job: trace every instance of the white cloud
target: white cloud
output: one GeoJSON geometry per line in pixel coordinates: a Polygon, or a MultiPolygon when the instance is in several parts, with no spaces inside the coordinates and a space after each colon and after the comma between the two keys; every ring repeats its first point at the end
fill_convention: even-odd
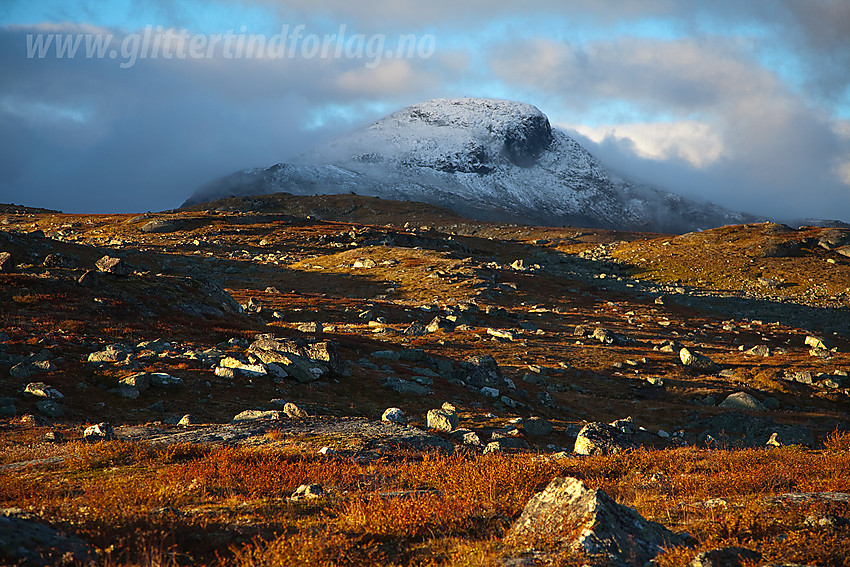
{"type": "Polygon", "coordinates": [[[597,143],[604,143],[608,138],[630,144],[636,154],[643,158],[655,160],[681,159],[699,168],[706,167],[724,156],[724,147],[721,136],[709,123],[685,120],[676,122],[639,123],[597,126],[589,126],[577,124],[563,126],[567,129],[573,130],[597,143]]]}

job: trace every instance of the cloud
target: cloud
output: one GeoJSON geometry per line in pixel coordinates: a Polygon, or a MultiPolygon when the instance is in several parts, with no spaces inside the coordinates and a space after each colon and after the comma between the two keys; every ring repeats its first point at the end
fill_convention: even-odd
{"type": "Polygon", "coordinates": [[[416,101],[430,89],[435,97],[442,79],[440,66],[425,59],[387,61],[369,70],[361,58],[303,57],[225,59],[221,56],[182,59],[140,58],[129,68],[121,68],[122,57],[25,58],[26,33],[113,33],[115,45],[120,45],[129,32],[85,26],[48,24],[43,26],[0,29],[0,61],[5,73],[0,89],[0,200],[85,212],[154,210],[178,206],[197,186],[245,167],[263,167],[280,162],[334,136],[378,118],[386,108],[394,109],[416,101]],[[352,109],[352,113],[324,113],[318,122],[317,111],[332,105],[352,109]]]}
{"type": "Polygon", "coordinates": [[[546,93],[553,107],[559,107],[558,121],[570,124],[625,171],[666,188],[686,193],[706,183],[693,184],[693,176],[683,176],[682,162],[700,168],[700,173],[715,186],[711,195],[701,195],[730,207],[746,208],[760,213],[789,216],[793,211],[807,211],[809,215],[838,215],[850,219],[850,190],[842,167],[838,176],[834,163],[848,156],[849,140],[835,133],[833,118],[819,105],[811,105],[773,73],[760,65],[744,48],[717,36],[668,40],[626,38],[575,45],[545,39],[503,43],[490,61],[494,74],[507,83],[546,93]],[[581,125],[591,111],[607,103],[626,110],[613,125],[581,125]],[[630,153],[637,157],[677,162],[671,170],[655,167],[644,161],[624,158],[630,153]],[[632,117],[658,114],[667,118],[650,123],[635,121],[632,117]],[[818,187],[816,198],[807,188],[818,187]]]}
{"type": "Polygon", "coordinates": [[[598,144],[612,138],[618,143],[632,143],[633,152],[639,157],[652,160],[664,160],[675,159],[682,160],[698,168],[702,168],[718,161],[723,155],[724,149],[720,134],[708,123],[690,120],[674,122],[636,123],[616,125],[588,126],[579,124],[562,126],[578,133],[598,144]]]}

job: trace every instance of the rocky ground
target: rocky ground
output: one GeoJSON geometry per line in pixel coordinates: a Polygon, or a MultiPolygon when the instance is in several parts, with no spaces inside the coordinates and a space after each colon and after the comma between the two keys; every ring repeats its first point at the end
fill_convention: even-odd
{"type": "MultiPolygon", "coordinates": [[[[152,447],[230,447],[370,462],[393,455],[452,454],[470,458],[581,460],[654,451],[823,450],[824,441],[850,430],[850,343],[850,230],[765,224],[727,227],[680,236],[477,223],[433,207],[346,195],[308,198],[276,195],[220,201],[186,210],[140,215],[75,215],[11,206],[0,207],[0,431],[0,506],[19,510],[0,515],[9,525],[40,521],[70,526],[59,512],[42,513],[22,501],[16,479],[60,474],[79,460],[85,439],[152,447]]],[[[71,560],[115,563],[101,545],[83,541],[95,528],[65,534],[71,560]]],[[[690,561],[705,541],[679,535],[663,544],[693,551],[669,556],[690,561]]],[[[519,565],[552,561],[550,553],[501,553],[499,561],[519,565]]],[[[15,561],[48,564],[55,560],[20,552],[0,534],[0,550],[15,561]]],[[[648,544],[635,551],[644,563],[662,548],[648,544]]],[[[453,564],[451,552],[427,554],[434,564],[453,564]]],[[[531,483],[525,498],[544,488],[551,477],[531,483]]],[[[571,546],[598,556],[611,546],[571,546]]],[[[830,536],[849,543],[845,521],[830,536]]],[[[416,555],[391,556],[396,563],[417,564],[416,555]]],[[[842,559],[825,555],[812,564],[841,564],[842,559]]],[[[829,493],[850,491],[836,479],[829,493]]],[[[835,479],[850,478],[850,470],[835,470],[835,479]]],[[[132,553],[122,564],[145,563],[132,553]]],[[[504,521],[518,520],[519,508],[504,521]]]]}

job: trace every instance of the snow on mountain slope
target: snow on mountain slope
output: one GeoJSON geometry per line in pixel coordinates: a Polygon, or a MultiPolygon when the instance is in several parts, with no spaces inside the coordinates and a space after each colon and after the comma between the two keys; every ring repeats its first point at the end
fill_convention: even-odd
{"type": "Polygon", "coordinates": [[[293,163],[237,172],[199,188],[182,206],[188,206],[225,197],[286,192],[298,195],[352,193],[389,199],[418,201],[444,206],[471,218],[546,225],[564,225],[673,232],[683,232],[728,224],[750,222],[759,219],[710,204],[692,201],[671,193],[633,183],[606,170],[593,156],[564,132],[552,129],[546,116],[533,105],[489,99],[435,99],[402,109],[363,129],[337,139],[297,158],[293,163]]]}

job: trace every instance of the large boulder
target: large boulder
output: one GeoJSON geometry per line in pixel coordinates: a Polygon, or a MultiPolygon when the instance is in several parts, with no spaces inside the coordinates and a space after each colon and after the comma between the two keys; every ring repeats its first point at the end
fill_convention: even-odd
{"type": "Polygon", "coordinates": [[[583,455],[603,455],[612,454],[636,448],[635,444],[618,428],[604,422],[592,422],[585,425],[578,433],[575,444],[574,452],[583,455]]]}
{"type": "Polygon", "coordinates": [[[107,255],[103,257],[96,262],[96,267],[99,271],[121,276],[125,276],[130,273],[130,269],[122,259],[115,257],[111,257],[107,255]]]}
{"type": "Polygon", "coordinates": [[[697,353],[686,348],[682,348],[679,352],[679,356],[682,363],[685,367],[701,370],[712,370],[716,368],[716,364],[711,359],[704,355],[697,353]]]}
{"type": "Polygon", "coordinates": [[[682,544],[684,538],[672,532],[660,524],[644,519],[635,509],[618,504],[600,489],[589,490],[581,480],[570,477],[553,479],[545,489],[531,498],[517,521],[513,524],[506,538],[509,543],[523,547],[553,552],[571,551],[580,552],[615,566],[647,565],[666,547],[682,544]]]}
{"type": "Polygon", "coordinates": [[[95,565],[98,554],[94,548],[79,538],[59,530],[41,521],[36,517],[19,509],[0,509],[0,558],[4,559],[3,564],[26,565],[77,565],[82,566],[95,565]]]}
{"type": "Polygon", "coordinates": [[[455,412],[442,409],[432,409],[427,412],[426,420],[428,428],[440,431],[450,432],[457,428],[459,424],[459,418],[455,412]]]}

